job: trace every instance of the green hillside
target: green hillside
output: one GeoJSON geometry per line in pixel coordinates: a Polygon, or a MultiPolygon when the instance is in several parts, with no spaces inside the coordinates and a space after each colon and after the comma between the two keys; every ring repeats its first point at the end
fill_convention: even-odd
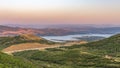
{"type": "Polygon", "coordinates": [[[45,51],[26,51],[22,52],[14,53],[14,56],[18,56],[23,57],[34,63],[36,66],[44,68],[120,68],[120,43],[119,45],[120,41],[120,34],[116,35],[106,39],[98,41],[85,44],[80,45],[76,45],[67,47],[62,47],[58,48],[48,49],[45,51]]]}
{"type": "Polygon", "coordinates": [[[34,65],[29,61],[25,59],[13,57],[14,56],[10,56],[0,52],[0,68],[36,68],[35,65],[34,65]]]}
{"type": "Polygon", "coordinates": [[[29,34],[23,34],[25,35],[21,35],[12,37],[0,37],[0,50],[1,50],[8,47],[12,45],[24,43],[33,43],[37,42],[35,43],[48,44],[55,44],[55,43],[42,38],[29,34]]]}
{"type": "Polygon", "coordinates": [[[68,47],[63,47],[67,49],[81,48],[86,48],[86,52],[88,49],[89,52],[96,53],[99,55],[107,55],[105,54],[109,55],[117,57],[117,56],[120,57],[120,34],[116,35],[115,35],[109,38],[95,42],[87,43],[88,44],[79,45],[68,47]]]}

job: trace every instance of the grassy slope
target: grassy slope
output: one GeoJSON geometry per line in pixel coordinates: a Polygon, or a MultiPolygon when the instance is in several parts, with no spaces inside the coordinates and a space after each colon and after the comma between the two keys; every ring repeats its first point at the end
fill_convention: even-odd
{"type": "Polygon", "coordinates": [[[8,47],[12,45],[24,43],[35,43],[48,44],[53,44],[55,43],[44,39],[37,39],[40,38],[35,36],[31,35],[33,36],[29,35],[31,36],[28,35],[28,37],[24,36],[20,36],[10,37],[0,37],[0,50],[1,50],[8,47]],[[28,38],[29,37],[31,38],[28,38]],[[35,38],[35,39],[34,40],[34,38],[35,38]]]}
{"type": "Polygon", "coordinates": [[[73,46],[69,47],[64,47],[67,49],[81,48],[86,48],[86,52],[88,49],[89,52],[96,53],[100,55],[106,55],[106,54],[117,57],[120,57],[120,34],[113,36],[109,38],[95,42],[93,42],[86,44],[73,46]]]}
{"type": "MultiPolygon", "coordinates": [[[[21,35],[20,36],[10,37],[0,37],[0,50],[1,50],[8,47],[12,45],[26,43],[32,43],[35,42],[33,43],[47,44],[54,44],[54,42],[49,41],[42,38],[37,37],[33,35],[23,35],[25,36],[21,35]]],[[[16,57],[4,54],[5,53],[0,52],[0,68],[37,68],[34,64],[26,59],[21,57],[17,58],[19,57],[16,57]]],[[[42,68],[40,67],[39,67],[38,68],[42,68]]]]}
{"type": "Polygon", "coordinates": [[[13,54],[16,56],[20,56],[25,58],[31,61],[39,67],[39,66],[45,68],[120,68],[120,43],[119,45],[120,41],[120,34],[113,36],[107,39],[101,40],[102,41],[92,42],[87,44],[72,46],[68,47],[64,47],[52,49],[48,49],[45,51],[27,51],[16,53],[13,54]],[[106,57],[107,56],[109,57],[106,57]]]}
{"type": "Polygon", "coordinates": [[[0,52],[0,68],[35,68],[35,64],[34,66],[32,63],[25,59],[13,57],[14,56],[10,56],[0,52]]]}

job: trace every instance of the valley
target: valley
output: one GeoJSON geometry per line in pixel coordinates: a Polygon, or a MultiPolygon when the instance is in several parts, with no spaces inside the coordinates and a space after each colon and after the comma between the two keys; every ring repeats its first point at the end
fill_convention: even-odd
{"type": "MultiPolygon", "coordinates": [[[[28,64],[25,65],[29,68],[32,68],[33,65],[34,67],[35,68],[71,68],[107,68],[119,68],[120,66],[120,49],[119,40],[120,34],[115,35],[111,37],[96,41],[89,42],[83,41],[70,41],[62,43],[57,42],[53,42],[37,36],[30,34],[21,34],[23,35],[8,37],[1,37],[0,40],[2,41],[0,46],[1,50],[1,52],[6,53],[5,55],[8,56],[13,55],[10,57],[15,57],[15,58],[19,57],[17,60],[20,58],[21,58],[21,61],[27,60],[25,62],[29,63],[30,62],[32,66],[28,65],[28,64]],[[9,41],[9,45],[8,43],[9,41]],[[29,67],[27,66],[31,66],[29,67]],[[5,45],[2,45],[3,44],[5,45]],[[7,54],[9,55],[6,55],[7,54]]],[[[5,63],[7,62],[2,62],[2,64],[5,63]]],[[[22,68],[25,68],[21,66],[19,66],[22,68]]],[[[6,60],[8,60],[7,58],[6,60]]]]}
{"type": "Polygon", "coordinates": [[[63,42],[64,43],[54,42],[50,41],[40,37],[30,34],[22,34],[22,35],[11,37],[2,37],[0,38],[1,42],[1,47],[0,45],[1,49],[3,47],[2,53],[3,52],[9,54],[11,54],[15,52],[17,52],[29,50],[43,50],[49,48],[55,48],[65,46],[71,46],[75,44],[83,44],[88,43],[84,41],[80,41],[76,42],[78,41],[75,41],[71,42],[73,41],[69,42],[71,41],[65,43],[63,42]],[[5,45],[2,45],[3,44],[5,45]]]}
{"type": "MultiPolygon", "coordinates": [[[[32,33],[25,31],[26,33],[15,34],[9,34],[9,33],[0,37],[0,58],[2,61],[2,62],[0,61],[0,67],[8,67],[14,68],[19,66],[21,68],[120,68],[120,43],[119,45],[120,39],[120,34],[114,34],[116,33],[110,34],[78,34],[62,36],[51,34],[55,36],[48,36],[50,35],[44,36],[32,33]],[[6,57],[10,57],[10,59],[8,58],[6,57]],[[5,62],[8,61],[10,62],[5,62]]],[[[6,26],[5,29],[3,26],[4,30],[6,30],[6,26]]],[[[9,31],[8,28],[7,30],[9,31]]],[[[17,31],[19,31],[18,29],[17,31]]],[[[15,30],[16,32],[16,29],[15,30]]]]}
{"type": "Polygon", "coordinates": [[[115,34],[74,34],[76,35],[72,35],[58,36],[40,36],[48,40],[55,42],[60,42],[73,41],[87,41],[87,42],[99,40],[110,37],[111,36],[115,34]]]}
{"type": "Polygon", "coordinates": [[[13,53],[14,56],[18,56],[23,57],[29,60],[38,66],[38,68],[45,68],[43,67],[48,68],[120,68],[120,44],[119,46],[120,39],[119,41],[120,34],[113,36],[109,38],[104,39],[99,41],[92,42],[84,44],[78,44],[71,46],[65,46],[57,48],[50,48],[43,51],[37,50],[24,51],[22,52],[13,53]]]}

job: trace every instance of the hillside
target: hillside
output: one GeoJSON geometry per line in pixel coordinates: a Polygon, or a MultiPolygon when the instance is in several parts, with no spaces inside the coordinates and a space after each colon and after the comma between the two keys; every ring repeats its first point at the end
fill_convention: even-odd
{"type": "Polygon", "coordinates": [[[98,41],[85,44],[78,45],[74,46],[68,46],[57,48],[48,49],[45,51],[31,50],[33,51],[26,51],[15,53],[14,52],[14,56],[18,56],[23,57],[29,60],[30,61],[31,61],[35,64],[37,65],[35,66],[46,68],[120,68],[120,43],[119,45],[120,41],[120,34],[113,36],[109,38],[98,41]]]}
{"type": "Polygon", "coordinates": [[[34,65],[29,61],[25,59],[11,56],[5,54],[0,52],[0,68],[35,68],[35,65],[34,65]]]}
{"type": "Polygon", "coordinates": [[[109,38],[105,39],[95,42],[88,43],[84,45],[79,46],[79,45],[69,47],[65,47],[65,48],[70,49],[78,48],[85,47],[90,50],[90,51],[99,53],[100,56],[100,54],[103,55],[107,54],[115,56],[120,56],[120,43],[119,45],[120,41],[120,34],[116,34],[118,35],[115,35],[109,38]]]}
{"type": "Polygon", "coordinates": [[[20,34],[22,35],[15,36],[11,37],[13,36],[4,37],[0,37],[0,50],[1,50],[8,47],[12,45],[26,43],[35,43],[46,44],[50,44],[48,45],[53,44],[55,43],[50,41],[49,41],[45,39],[41,38],[31,34],[20,34]]]}

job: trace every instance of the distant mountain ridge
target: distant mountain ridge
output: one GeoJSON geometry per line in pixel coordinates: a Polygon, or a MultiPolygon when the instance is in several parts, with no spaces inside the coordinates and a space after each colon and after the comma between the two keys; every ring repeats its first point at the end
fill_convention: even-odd
{"type": "Polygon", "coordinates": [[[96,33],[100,34],[99,33],[103,34],[110,33],[119,33],[120,31],[120,27],[115,27],[103,28],[89,27],[90,26],[86,27],[81,27],[83,26],[79,27],[74,27],[76,26],[72,27],[68,27],[70,26],[66,27],[52,28],[42,28],[38,29],[34,28],[27,28],[13,27],[6,26],[0,25],[0,36],[12,36],[17,35],[30,33],[28,34],[34,34],[40,36],[61,36],[65,35],[80,34],[88,34],[93,33],[98,34],[96,33]]]}

